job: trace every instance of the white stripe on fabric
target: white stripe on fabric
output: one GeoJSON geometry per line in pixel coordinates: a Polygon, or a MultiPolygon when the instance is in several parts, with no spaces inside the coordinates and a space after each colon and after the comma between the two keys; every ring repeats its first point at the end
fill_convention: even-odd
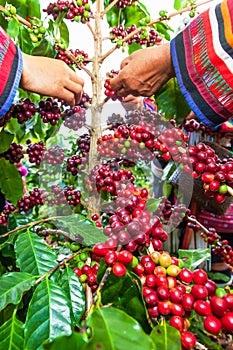
{"type": "Polygon", "coordinates": [[[221,25],[222,24],[218,23],[215,12],[215,7],[211,7],[209,11],[209,18],[211,26],[212,34],[212,40],[215,52],[217,56],[221,59],[231,72],[232,74],[233,72],[233,60],[232,58],[223,48],[220,41],[219,40],[219,32],[218,28],[220,24],[221,25]]]}

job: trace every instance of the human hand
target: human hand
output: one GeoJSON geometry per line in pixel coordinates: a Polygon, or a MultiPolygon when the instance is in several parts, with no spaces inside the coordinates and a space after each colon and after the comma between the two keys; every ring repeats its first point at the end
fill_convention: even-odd
{"type": "Polygon", "coordinates": [[[117,90],[117,96],[126,96],[130,94],[137,96],[145,96],[149,97],[171,78],[175,76],[170,51],[170,43],[156,46],[136,51],[123,60],[121,64],[121,69],[118,75],[109,81],[112,89],[117,90]]]}
{"type": "Polygon", "coordinates": [[[23,69],[20,83],[20,87],[25,90],[37,93],[42,95],[60,98],[65,100],[69,105],[73,106],[79,103],[82,95],[84,82],[82,78],[78,77],[75,72],[68,67],[63,61],[41,56],[33,56],[22,53],[23,59],[23,69]]]}
{"type": "Polygon", "coordinates": [[[141,96],[137,96],[129,95],[125,97],[123,97],[121,102],[126,111],[141,110],[143,107],[143,98],[141,96]]]}

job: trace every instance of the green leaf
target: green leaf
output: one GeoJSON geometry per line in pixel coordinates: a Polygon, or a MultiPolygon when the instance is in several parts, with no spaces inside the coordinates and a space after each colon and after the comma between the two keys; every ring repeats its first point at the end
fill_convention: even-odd
{"type": "Polygon", "coordinates": [[[112,272],[108,278],[103,287],[102,291],[101,300],[104,305],[110,304],[119,309],[124,311],[138,321],[146,332],[150,332],[151,330],[150,326],[148,325],[146,308],[140,292],[136,285],[132,279],[132,277],[128,274],[121,278],[116,277],[112,272]]]}
{"type": "Polygon", "coordinates": [[[208,276],[211,280],[216,281],[217,284],[218,282],[219,281],[228,282],[230,279],[230,277],[223,273],[214,271],[212,272],[208,272],[208,276]]]}
{"type": "MultiPolygon", "coordinates": [[[[116,6],[113,6],[106,14],[106,18],[109,25],[109,27],[117,27],[120,23],[120,14],[121,10],[116,6]]],[[[110,3],[108,2],[105,7],[110,3]]]]}
{"type": "Polygon", "coordinates": [[[59,280],[59,285],[61,285],[67,296],[71,302],[71,308],[72,312],[71,313],[74,317],[77,324],[80,320],[85,310],[85,301],[86,301],[82,283],[80,281],[78,277],[73,271],[72,269],[67,266],[66,266],[64,270],[62,272],[61,276],[59,280]]]}
{"type": "Polygon", "coordinates": [[[188,105],[180,91],[176,78],[172,78],[165,84],[159,90],[155,95],[156,102],[158,106],[158,111],[165,114],[165,118],[169,120],[174,117],[178,123],[182,121],[189,113],[190,109],[188,105]]]}
{"type": "Polygon", "coordinates": [[[22,350],[23,348],[24,338],[24,334],[23,323],[17,319],[16,315],[17,309],[15,309],[11,318],[0,327],[0,350],[22,350]]]}
{"type": "Polygon", "coordinates": [[[166,24],[162,22],[158,22],[157,24],[156,22],[156,29],[159,33],[163,35],[167,41],[170,41],[170,34],[168,32],[169,30],[172,31],[170,30],[174,31],[170,28],[172,27],[167,26],[166,24]]]}
{"type": "Polygon", "coordinates": [[[128,45],[128,53],[129,55],[134,52],[140,49],[141,49],[141,45],[136,43],[132,43],[134,44],[128,45]]]}
{"type": "Polygon", "coordinates": [[[150,15],[149,11],[148,11],[146,6],[141,2],[137,2],[137,6],[141,9],[143,10],[141,11],[145,11],[144,12],[147,16],[151,16],[150,15]]]}
{"type": "Polygon", "coordinates": [[[24,26],[20,26],[19,30],[19,34],[18,39],[19,46],[24,53],[31,54],[32,48],[33,50],[33,46],[28,30],[24,26]]]}
{"type": "Polygon", "coordinates": [[[11,133],[3,129],[2,131],[1,129],[0,136],[0,141],[1,139],[0,146],[0,153],[4,152],[8,150],[10,146],[12,141],[13,141],[14,135],[11,133]]]}
{"type": "Polygon", "coordinates": [[[0,251],[9,245],[12,245],[14,243],[15,239],[15,238],[18,234],[18,232],[14,232],[16,233],[13,233],[5,238],[1,239],[0,240],[0,251]]]}
{"type": "Polygon", "coordinates": [[[39,19],[41,18],[40,1],[38,0],[28,0],[26,1],[28,8],[28,16],[35,17],[37,17],[39,19]]]}
{"type": "Polygon", "coordinates": [[[10,272],[0,277],[0,310],[4,309],[6,305],[10,304],[18,304],[21,300],[23,293],[28,290],[34,285],[35,277],[27,273],[23,272],[10,272]]]}
{"type": "Polygon", "coordinates": [[[46,279],[38,285],[34,293],[30,302],[27,314],[25,326],[25,341],[24,350],[37,350],[42,349],[42,345],[44,341],[51,341],[59,336],[71,334],[71,326],[69,302],[65,294],[61,288],[53,282],[46,279]]]}
{"type": "Polygon", "coordinates": [[[69,336],[64,336],[56,338],[55,340],[47,344],[45,344],[43,345],[43,349],[48,350],[80,350],[82,345],[86,343],[85,342],[84,338],[80,333],[74,332],[69,336]]]}
{"type": "Polygon", "coordinates": [[[19,27],[20,25],[18,20],[14,17],[12,17],[8,23],[7,30],[7,32],[10,37],[14,39],[18,36],[19,32],[19,27]]]}
{"type": "Polygon", "coordinates": [[[167,199],[170,195],[172,191],[173,187],[171,184],[166,181],[164,181],[163,184],[162,189],[163,195],[167,197],[167,199]]]}
{"type": "Polygon", "coordinates": [[[125,21],[125,27],[129,27],[134,24],[137,26],[138,26],[141,19],[147,17],[147,13],[142,7],[134,6],[127,6],[122,10],[121,17],[121,22],[125,21]]]}
{"type": "Polygon", "coordinates": [[[57,225],[61,226],[63,230],[64,230],[68,229],[69,233],[75,236],[75,235],[79,235],[83,238],[83,242],[87,245],[91,245],[99,242],[103,242],[106,240],[106,236],[103,233],[103,229],[97,228],[93,225],[90,221],[81,219],[78,214],[74,214],[74,215],[63,217],[65,218],[60,218],[58,222],[57,221],[57,225]]]}
{"type": "Polygon", "coordinates": [[[161,198],[150,198],[147,202],[146,206],[146,210],[150,212],[155,212],[158,208],[158,207],[161,202],[161,198]]]}
{"type": "Polygon", "coordinates": [[[200,265],[204,262],[210,259],[211,254],[210,253],[210,249],[201,249],[189,250],[185,250],[179,249],[178,254],[179,258],[183,260],[184,262],[184,267],[188,268],[193,271],[194,270],[200,265]]]}
{"type": "Polygon", "coordinates": [[[35,47],[32,51],[32,55],[38,56],[53,57],[51,58],[55,57],[55,53],[56,53],[54,41],[48,40],[48,38],[43,38],[39,43],[39,44],[35,46],[35,47]]]}
{"type": "Polygon", "coordinates": [[[1,192],[5,195],[6,199],[12,203],[14,205],[16,205],[18,200],[23,196],[23,188],[22,179],[20,175],[18,170],[16,169],[15,165],[9,163],[9,161],[3,158],[1,159],[0,160],[0,186],[1,192]]]}
{"type": "Polygon", "coordinates": [[[66,46],[67,48],[69,45],[69,30],[65,22],[63,21],[62,21],[59,27],[60,33],[60,39],[66,46]]]}
{"type": "Polygon", "coordinates": [[[151,337],[155,344],[159,350],[181,350],[180,334],[178,330],[173,327],[169,326],[165,321],[163,325],[159,325],[153,328],[152,332],[151,333],[151,337]]]}
{"type": "Polygon", "coordinates": [[[155,350],[156,348],[152,340],[149,335],[145,334],[138,322],[124,312],[115,308],[111,307],[112,308],[97,308],[90,316],[87,321],[87,325],[92,328],[92,337],[87,345],[82,346],[82,350],[94,350],[98,349],[107,350],[121,350],[131,348],[135,350],[145,350],[155,350]]]}
{"type": "Polygon", "coordinates": [[[42,238],[38,237],[36,234],[31,232],[28,229],[27,231],[19,235],[16,241],[15,246],[16,256],[18,265],[21,271],[27,272],[35,276],[43,275],[43,274],[48,272],[49,270],[57,265],[56,259],[56,255],[53,251],[49,249],[47,245],[42,238]]]}
{"type": "Polygon", "coordinates": [[[179,10],[185,8],[187,5],[187,0],[174,0],[174,8],[175,10],[179,10]]]}

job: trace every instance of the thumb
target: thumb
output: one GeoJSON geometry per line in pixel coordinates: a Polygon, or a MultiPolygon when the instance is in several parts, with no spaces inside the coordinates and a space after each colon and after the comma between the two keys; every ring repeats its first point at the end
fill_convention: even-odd
{"type": "Polygon", "coordinates": [[[110,83],[111,88],[115,90],[119,90],[122,86],[121,80],[120,79],[118,74],[115,78],[113,78],[109,81],[110,83]]]}

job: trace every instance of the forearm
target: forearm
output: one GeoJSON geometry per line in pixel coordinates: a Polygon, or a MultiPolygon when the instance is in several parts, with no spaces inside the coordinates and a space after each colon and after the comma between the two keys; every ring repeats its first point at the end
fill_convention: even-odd
{"type": "Polygon", "coordinates": [[[171,42],[171,52],[173,64],[180,88],[190,107],[194,112],[199,120],[212,127],[222,123],[233,116],[233,111],[233,35],[232,30],[233,26],[232,17],[229,13],[233,11],[233,1],[229,0],[204,12],[187,27],[184,31],[179,34],[171,42]]]}

